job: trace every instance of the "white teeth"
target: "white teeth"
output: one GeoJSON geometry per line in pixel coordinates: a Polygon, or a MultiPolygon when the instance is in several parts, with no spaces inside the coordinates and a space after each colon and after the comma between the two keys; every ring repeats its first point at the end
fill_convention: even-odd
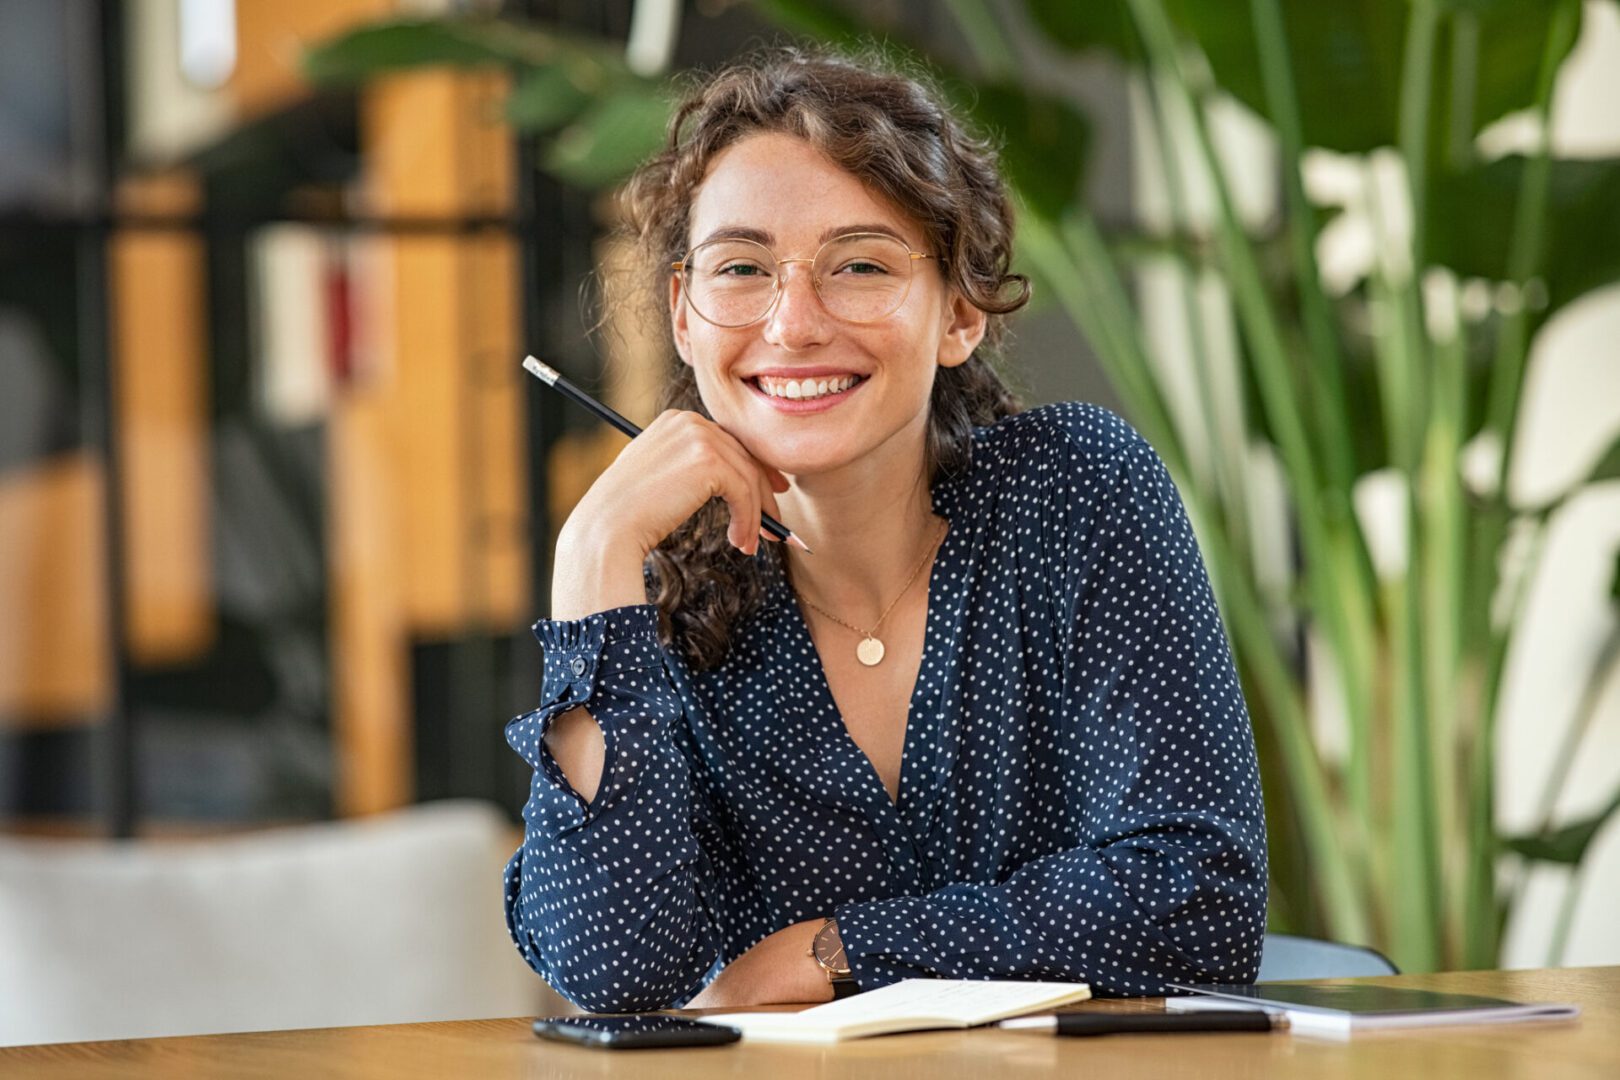
{"type": "Polygon", "coordinates": [[[769,377],[760,377],[755,380],[760,389],[769,396],[793,399],[807,399],[844,391],[858,382],[858,377],[851,375],[836,379],[777,380],[769,377]]]}

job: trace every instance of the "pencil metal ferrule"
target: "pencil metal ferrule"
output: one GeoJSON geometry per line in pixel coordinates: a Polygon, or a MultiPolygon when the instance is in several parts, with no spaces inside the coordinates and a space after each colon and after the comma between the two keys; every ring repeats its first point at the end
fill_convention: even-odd
{"type": "Polygon", "coordinates": [[[560,376],[558,371],[531,355],[527,355],[523,362],[523,367],[548,385],[555,385],[560,376]]]}

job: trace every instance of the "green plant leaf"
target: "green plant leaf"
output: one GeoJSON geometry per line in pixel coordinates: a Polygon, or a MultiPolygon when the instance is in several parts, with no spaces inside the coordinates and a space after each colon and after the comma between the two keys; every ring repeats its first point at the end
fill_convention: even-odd
{"type": "Polygon", "coordinates": [[[302,54],[303,72],[314,82],[356,84],[386,73],[420,67],[439,66],[473,67],[510,65],[537,66],[553,64],[574,57],[585,57],[605,68],[625,69],[617,47],[523,22],[483,17],[469,18],[395,20],[370,23],[313,46],[302,54]]]}
{"type": "MultiPolygon", "coordinates": [[[[1088,3],[1076,3],[1071,0],[1026,0],[1026,6],[1033,21],[1054,43],[1075,52],[1102,49],[1124,58],[1135,58],[1139,52],[1129,18],[1121,0],[1100,0],[1088,3]]],[[[1181,4],[1172,2],[1171,7],[1172,15],[1179,12],[1181,4]]]]}
{"type": "MultiPolygon", "coordinates": [[[[1545,268],[1546,308],[1539,313],[1541,319],[1589,291],[1620,280],[1620,158],[1552,161],[1548,194],[1547,249],[1540,263],[1545,268]]],[[[1430,227],[1430,257],[1464,276],[1504,280],[1509,277],[1510,233],[1527,159],[1516,154],[1439,180],[1430,227]]]]}
{"type": "Polygon", "coordinates": [[[1598,459],[1586,481],[1589,484],[1615,480],[1620,480],[1620,437],[1617,437],[1598,459]]]}
{"type": "MultiPolygon", "coordinates": [[[[1305,143],[1349,153],[1396,145],[1402,62],[1411,0],[1280,0],[1305,143]]],[[[1470,114],[1473,133],[1509,112],[1530,106],[1548,32],[1547,8],[1559,0],[1481,0],[1466,4],[1480,31],[1470,114]]],[[[1247,5],[1225,0],[1167,0],[1166,6],[1177,27],[1199,43],[1220,86],[1261,115],[1269,116],[1260,60],[1247,5]]],[[[1025,0],[1033,21],[1056,43],[1076,51],[1102,49],[1134,63],[1141,54],[1120,0],[1025,0]]],[[[1448,88],[1452,79],[1450,34],[1443,32],[1436,58],[1436,89],[1448,88]]],[[[1559,46],[1565,53],[1574,43],[1573,35],[1559,46]]]]}
{"type": "Polygon", "coordinates": [[[954,82],[958,103],[967,109],[976,124],[1002,139],[1001,165],[1029,209],[1054,222],[1077,200],[1090,138],[1090,126],[1085,116],[1064,100],[1035,94],[1015,84],[982,84],[964,95],[954,82]]]}
{"type": "MultiPolygon", "coordinates": [[[[754,0],[754,5],[770,22],[789,32],[832,44],[844,46],[875,43],[874,34],[882,30],[871,22],[854,16],[849,10],[823,0],[754,0]]],[[[892,39],[885,39],[884,47],[893,47],[892,39]]]]}
{"type": "Polygon", "coordinates": [[[1575,866],[1580,864],[1591,844],[1606,823],[1620,808],[1620,789],[1617,789],[1604,808],[1594,815],[1547,832],[1526,836],[1502,838],[1505,847],[1530,860],[1575,866]]]}
{"type": "Polygon", "coordinates": [[[578,116],[601,90],[605,77],[596,69],[583,65],[552,64],[531,69],[523,74],[514,86],[506,102],[505,111],[508,120],[518,129],[533,132],[545,132],[557,128],[578,116]],[[582,73],[594,71],[594,79],[582,73]]]}
{"type": "Polygon", "coordinates": [[[671,107],[652,84],[625,84],[596,101],[557,134],[541,155],[544,167],[564,181],[586,189],[598,189],[623,179],[662,145],[671,107]]]}
{"type": "Polygon", "coordinates": [[[472,67],[510,62],[509,57],[492,49],[483,40],[463,34],[457,24],[439,21],[411,21],[364,26],[310,48],[303,54],[302,65],[306,76],[316,83],[360,83],[380,74],[417,67],[446,65],[472,67]]]}

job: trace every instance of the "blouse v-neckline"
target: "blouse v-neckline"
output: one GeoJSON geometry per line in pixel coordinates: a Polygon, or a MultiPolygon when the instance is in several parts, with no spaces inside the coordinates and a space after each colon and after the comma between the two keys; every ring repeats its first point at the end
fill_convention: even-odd
{"type": "Polygon", "coordinates": [[[787,624],[795,647],[785,653],[815,657],[815,671],[807,678],[784,677],[777,683],[798,697],[803,714],[814,718],[818,726],[814,736],[830,774],[860,777],[856,787],[839,789],[840,798],[860,805],[885,839],[896,841],[913,856],[938,795],[939,755],[946,741],[938,708],[944,680],[956,666],[954,655],[960,639],[962,606],[966,579],[964,568],[973,530],[955,499],[961,479],[936,481],[931,490],[933,513],[947,520],[947,530],[928,570],[924,640],[919,664],[909,697],[896,796],[892,801],[873,762],[855,741],[843,719],[804,615],[782,566],[779,547],[767,561],[768,597],[787,624]]]}

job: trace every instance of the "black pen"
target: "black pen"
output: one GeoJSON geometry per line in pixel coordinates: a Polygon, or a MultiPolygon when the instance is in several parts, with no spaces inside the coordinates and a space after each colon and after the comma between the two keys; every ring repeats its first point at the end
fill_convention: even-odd
{"type": "Polygon", "coordinates": [[[1149,1034],[1247,1032],[1266,1032],[1285,1029],[1289,1026],[1286,1017],[1259,1010],[1236,1010],[1228,1012],[1183,1013],[1069,1013],[1024,1017],[1002,1021],[998,1026],[1002,1028],[1046,1031],[1059,1036],[1096,1036],[1116,1034],[1149,1034]]]}
{"type": "MultiPolygon", "coordinates": [[[[602,419],[632,438],[640,434],[642,429],[574,385],[553,368],[530,355],[525,357],[522,366],[541,381],[588,409],[602,419]]],[[[808,554],[814,554],[808,546],[786,527],[767,514],[761,513],[762,527],[779,540],[792,544],[808,554]]]]}

